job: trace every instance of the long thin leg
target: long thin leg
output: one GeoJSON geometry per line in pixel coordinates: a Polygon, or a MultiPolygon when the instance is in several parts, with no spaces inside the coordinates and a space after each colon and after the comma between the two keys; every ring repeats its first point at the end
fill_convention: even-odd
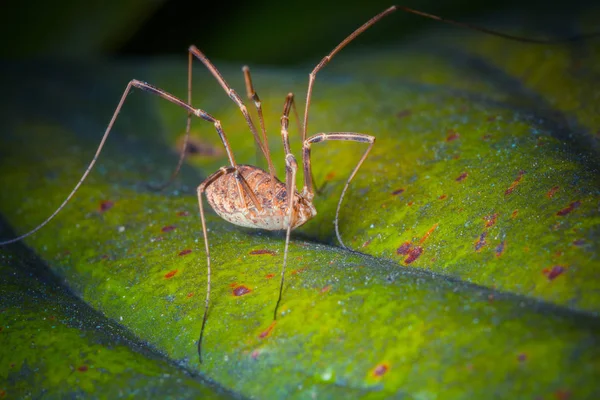
{"type": "Polygon", "coordinates": [[[248,111],[242,100],[235,90],[229,86],[220,73],[210,61],[196,46],[193,45],[189,47],[189,55],[190,59],[194,56],[202,62],[211,73],[228,95],[236,104],[240,109],[252,133],[257,144],[263,153],[267,161],[271,175],[275,175],[274,167],[267,148],[266,149],[266,144],[263,144],[260,138],[248,111]]]}
{"type": "MultiPolygon", "coordinates": [[[[336,54],[359,35],[381,19],[396,10],[396,6],[392,6],[369,20],[347,37],[339,44],[326,56],[318,63],[309,75],[309,80],[306,99],[302,135],[302,141],[306,142],[309,109],[311,100],[312,92],[317,73],[326,65],[327,65],[336,54]]],[[[313,177],[305,175],[304,177],[305,187],[309,187],[312,188],[312,182],[309,180],[313,177]]],[[[303,159],[303,164],[305,164],[307,160],[303,159]]]]}
{"type": "Polygon", "coordinates": [[[222,167],[219,171],[215,172],[202,182],[197,189],[199,208],[203,233],[205,245],[205,249],[207,258],[207,290],[205,302],[205,308],[198,343],[198,354],[200,363],[202,363],[202,359],[201,352],[203,336],[208,314],[209,306],[211,282],[211,268],[209,246],[206,226],[202,200],[202,194],[210,184],[223,175],[230,173],[235,173],[236,169],[233,167],[222,167]]]}
{"type": "Polygon", "coordinates": [[[274,320],[277,320],[277,315],[278,307],[281,301],[282,297],[287,260],[290,236],[293,224],[292,217],[293,219],[294,204],[296,189],[296,178],[298,166],[295,157],[290,151],[288,129],[290,107],[293,100],[293,94],[289,93],[285,102],[283,114],[281,118],[281,134],[284,147],[286,154],[285,158],[286,166],[286,192],[288,203],[286,215],[284,219],[284,228],[286,231],[286,238],[284,250],[284,258],[282,268],[279,295],[274,311],[274,320]]]}
{"type": "MultiPolygon", "coordinates": [[[[171,175],[166,181],[161,184],[157,185],[151,185],[151,189],[159,191],[162,190],[172,183],[175,178],[178,174],[181,168],[185,158],[189,141],[191,126],[191,118],[193,114],[190,112],[188,112],[185,135],[178,162],[174,170],[171,175]]],[[[187,104],[192,105],[192,59],[191,55],[188,59],[188,80],[187,84],[188,90],[188,99],[187,104]]]]}
{"type": "Polygon", "coordinates": [[[336,211],[334,223],[336,235],[342,247],[347,248],[344,244],[341,238],[338,221],[339,213],[343,199],[351,181],[366,158],[371,150],[376,140],[374,136],[357,133],[347,132],[339,132],[335,133],[322,133],[312,136],[304,142],[303,148],[304,170],[304,175],[309,178],[305,180],[305,185],[302,196],[311,201],[314,197],[314,193],[312,187],[307,186],[306,182],[312,182],[311,158],[311,144],[332,140],[339,140],[361,142],[370,144],[352,172],[345,185],[339,199],[336,211]]]}
{"type": "MultiPolygon", "coordinates": [[[[125,101],[132,88],[137,88],[159,96],[164,99],[185,109],[189,113],[213,124],[226,150],[227,155],[232,166],[237,170],[237,166],[228,141],[219,121],[201,109],[196,109],[174,96],[158,88],[147,83],[136,80],[131,80],[128,84],[123,94],[104,134],[93,158],[84,172],[82,176],[74,188],[60,206],[44,221],[36,227],[28,232],[16,238],[0,242],[0,246],[16,242],[25,238],[36,232],[53,219],[66,205],[71,199],[85,180],[95,164],[100,154],[125,101]]],[[[243,191],[250,194],[252,199],[253,192],[245,188],[241,175],[236,172],[238,179],[238,189],[240,197],[244,200],[243,191]]],[[[256,200],[255,205],[260,206],[256,200]]]]}
{"type": "MultiPolygon", "coordinates": [[[[242,70],[243,70],[245,81],[247,96],[250,100],[254,102],[257,112],[261,129],[264,146],[265,154],[268,160],[272,161],[270,153],[264,120],[262,108],[262,104],[259,97],[254,88],[249,68],[248,66],[243,66],[242,70]]],[[[273,192],[275,189],[275,175],[274,166],[272,169],[272,162],[269,166],[269,171],[272,184],[271,188],[273,192]]]]}

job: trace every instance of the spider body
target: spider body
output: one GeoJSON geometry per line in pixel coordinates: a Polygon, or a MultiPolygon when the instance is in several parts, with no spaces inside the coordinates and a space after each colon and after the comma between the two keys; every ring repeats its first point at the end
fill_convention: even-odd
{"type": "MultiPolygon", "coordinates": [[[[234,174],[223,174],[206,187],[205,194],[208,202],[213,209],[220,217],[229,222],[239,226],[269,230],[286,230],[286,213],[289,202],[286,185],[276,177],[271,177],[270,173],[254,166],[246,165],[238,165],[238,170],[254,197],[243,191],[241,197],[238,191],[238,180],[234,174]]],[[[294,205],[291,216],[291,230],[299,227],[316,215],[317,211],[312,203],[303,197],[297,190],[293,190],[294,200],[294,205]]]]}

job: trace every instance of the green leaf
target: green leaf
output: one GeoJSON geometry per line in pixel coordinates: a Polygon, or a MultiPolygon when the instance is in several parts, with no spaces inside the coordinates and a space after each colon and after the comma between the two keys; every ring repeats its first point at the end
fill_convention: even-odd
{"type": "MultiPolygon", "coordinates": [[[[340,231],[347,244],[368,256],[337,249],[332,221],[343,184],[365,148],[362,144],[329,142],[312,146],[315,181],[326,186],[315,202],[319,215],[295,233],[290,248],[289,266],[277,323],[271,326],[283,255],[283,236],[234,227],[210,212],[207,219],[213,268],[210,312],[203,345],[203,365],[198,364],[196,346],[202,318],[206,281],[206,261],[195,188],[211,173],[227,163],[212,125],[195,119],[193,129],[198,155],[191,157],[175,186],[162,194],[151,191],[145,183],[166,180],[176,163],[178,142],[185,128],[185,111],[137,90],[129,96],[98,165],[66,210],[26,242],[82,300],[185,368],[192,368],[242,395],[261,397],[327,397],[488,398],[553,397],[595,398],[600,367],[598,304],[598,233],[597,92],[592,87],[599,55],[593,41],[578,47],[532,47],[466,34],[457,41],[420,41],[417,46],[338,58],[318,76],[308,132],[354,131],[376,135],[378,142],[351,186],[340,215],[340,231]]],[[[11,65],[3,75],[3,86],[13,101],[5,106],[0,149],[0,210],[20,234],[35,226],[60,204],[88,163],[123,89],[131,77],[148,81],[186,99],[186,71],[177,63],[121,66],[51,66],[11,65]]],[[[197,68],[193,103],[220,119],[239,163],[258,164],[253,140],[239,112],[214,80],[197,68]]],[[[305,71],[256,70],[252,74],[265,111],[276,168],[282,177],[283,159],[278,123],[285,95],[292,90],[301,100],[306,86],[305,71]]],[[[241,70],[218,65],[226,79],[243,94],[241,70]]],[[[293,152],[300,154],[299,133],[292,128],[293,152]]]]}

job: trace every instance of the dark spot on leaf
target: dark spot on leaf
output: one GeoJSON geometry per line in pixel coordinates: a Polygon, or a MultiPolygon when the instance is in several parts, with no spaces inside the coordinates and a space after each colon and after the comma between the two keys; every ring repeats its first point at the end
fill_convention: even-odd
{"type": "Polygon", "coordinates": [[[559,190],[559,186],[554,186],[546,193],[546,197],[551,198],[553,197],[555,193],[559,190]]]}
{"type": "Polygon", "coordinates": [[[274,328],[276,323],[276,321],[273,321],[266,330],[260,333],[259,338],[263,339],[269,336],[274,328]]]}
{"type": "Polygon", "coordinates": [[[512,183],[509,188],[506,189],[505,194],[506,195],[508,195],[512,193],[520,183],[525,172],[524,170],[520,170],[518,174],[514,181],[512,183]]]}
{"type": "Polygon", "coordinates": [[[404,261],[407,265],[413,262],[417,259],[419,258],[423,251],[423,248],[419,246],[415,246],[409,250],[408,255],[405,259],[404,261]]]}
{"type": "Polygon", "coordinates": [[[385,364],[380,364],[376,366],[373,370],[373,375],[376,377],[380,377],[387,373],[388,369],[389,371],[389,367],[388,365],[384,363],[385,364]]]}
{"type": "Polygon", "coordinates": [[[247,294],[251,292],[252,290],[247,287],[243,285],[238,285],[240,286],[235,287],[232,292],[234,296],[242,296],[247,294]]]}
{"type": "Polygon", "coordinates": [[[495,248],[496,257],[500,257],[504,253],[505,247],[505,242],[504,240],[495,248]]]}
{"type": "Polygon", "coordinates": [[[398,195],[404,192],[405,190],[404,188],[400,188],[392,192],[392,195],[398,195]]]}
{"type": "Polygon", "coordinates": [[[189,292],[191,293],[188,293],[186,297],[190,298],[193,297],[194,293],[193,292],[189,292]]]}
{"type": "Polygon", "coordinates": [[[485,222],[485,227],[488,228],[494,226],[497,220],[497,218],[498,214],[496,213],[494,214],[489,216],[485,216],[484,218],[485,222]]]}
{"type": "Polygon", "coordinates": [[[574,241],[573,240],[573,245],[577,246],[581,246],[585,245],[585,240],[583,239],[578,239],[574,241]]]}
{"type": "Polygon", "coordinates": [[[82,365],[77,368],[79,372],[84,372],[88,371],[88,366],[86,365],[82,365]]]}
{"type": "Polygon", "coordinates": [[[447,198],[447,195],[446,194],[442,194],[439,198],[439,200],[442,200],[447,198]]]}
{"type": "Polygon", "coordinates": [[[496,121],[497,116],[493,115],[492,116],[488,116],[486,119],[487,122],[492,122],[496,121]]]}
{"type": "MultiPolygon", "coordinates": [[[[188,142],[186,149],[186,154],[190,156],[216,157],[222,155],[224,150],[219,146],[214,146],[210,144],[203,142],[196,138],[190,136],[188,142]]],[[[183,134],[177,141],[176,148],[177,146],[177,152],[181,153],[185,139],[183,134]]]]}
{"type": "Polygon", "coordinates": [[[412,206],[414,203],[414,201],[411,201],[407,203],[408,206],[412,206]]]}
{"type": "Polygon", "coordinates": [[[460,137],[459,133],[451,129],[449,129],[448,132],[448,134],[446,138],[446,142],[450,142],[455,140],[459,138],[460,137]]]}
{"type": "Polygon", "coordinates": [[[410,242],[406,242],[404,243],[398,247],[397,252],[398,255],[407,255],[411,247],[412,246],[410,242]]]}
{"type": "Polygon", "coordinates": [[[527,355],[524,353],[520,353],[517,358],[519,362],[523,362],[527,360],[527,355]]]}
{"type": "Polygon", "coordinates": [[[547,276],[548,280],[553,280],[559,276],[565,271],[565,267],[558,265],[556,265],[551,268],[552,269],[546,268],[542,271],[544,273],[543,274],[547,276]]]}
{"type": "Polygon", "coordinates": [[[484,231],[480,236],[478,240],[475,244],[475,250],[478,251],[484,246],[488,243],[486,241],[487,231],[484,231]]]}
{"type": "Polygon", "coordinates": [[[566,400],[570,399],[571,395],[571,394],[569,391],[561,389],[558,389],[554,394],[555,398],[558,400],[566,400]]]}
{"type": "Polygon", "coordinates": [[[4,390],[0,390],[0,398],[4,398],[6,396],[7,392],[4,390]]]}
{"type": "Polygon", "coordinates": [[[177,216],[181,217],[188,216],[191,214],[187,211],[181,211],[177,213],[177,216]]]}
{"type": "Polygon", "coordinates": [[[253,250],[248,253],[251,255],[261,255],[266,254],[275,255],[276,253],[275,251],[266,249],[261,249],[257,250],[253,250]]]}
{"type": "Polygon", "coordinates": [[[519,211],[517,210],[519,209],[515,209],[511,214],[511,218],[513,219],[517,217],[519,211]]]}
{"type": "Polygon", "coordinates": [[[105,200],[100,202],[99,211],[103,213],[104,212],[110,209],[114,206],[114,202],[113,201],[105,200]]]}
{"type": "Polygon", "coordinates": [[[368,246],[371,242],[371,239],[370,239],[366,241],[362,244],[362,246],[360,247],[364,248],[368,246]]]}
{"type": "Polygon", "coordinates": [[[412,115],[412,111],[409,109],[404,109],[406,110],[402,110],[396,113],[396,117],[401,118],[407,117],[412,115]]]}
{"type": "Polygon", "coordinates": [[[165,280],[166,279],[169,279],[173,277],[177,274],[178,270],[176,269],[177,270],[173,270],[164,275],[165,280]]]}
{"type": "Polygon", "coordinates": [[[482,140],[487,141],[489,141],[493,136],[490,134],[486,134],[482,136],[482,140]]]}
{"type": "Polygon", "coordinates": [[[456,182],[460,182],[464,180],[468,175],[468,173],[466,172],[464,172],[454,180],[458,181],[456,182]]]}
{"type": "Polygon", "coordinates": [[[101,260],[102,259],[104,260],[109,259],[109,255],[105,254],[101,256],[101,260]]]}
{"type": "Polygon", "coordinates": [[[183,256],[191,253],[193,251],[190,249],[185,249],[178,253],[179,256],[183,256]]]}
{"type": "Polygon", "coordinates": [[[172,231],[176,229],[176,226],[172,225],[169,225],[164,227],[160,230],[165,233],[168,232],[172,231]]]}
{"type": "Polygon", "coordinates": [[[581,205],[581,203],[580,201],[570,202],[569,206],[566,207],[557,212],[556,215],[560,216],[564,216],[570,213],[581,205]]]}
{"type": "Polygon", "coordinates": [[[270,279],[274,277],[275,275],[271,273],[271,274],[266,275],[265,277],[266,279],[270,279]]]}

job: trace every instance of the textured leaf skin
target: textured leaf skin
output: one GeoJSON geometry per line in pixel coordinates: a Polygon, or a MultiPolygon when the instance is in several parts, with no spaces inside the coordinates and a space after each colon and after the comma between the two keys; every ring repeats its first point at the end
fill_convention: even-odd
{"type": "MultiPolygon", "coordinates": [[[[42,396],[46,398],[147,398],[152,397],[170,399],[192,398],[225,399],[233,397],[221,389],[200,380],[191,378],[189,374],[144,349],[139,341],[115,322],[101,317],[91,308],[67,292],[49,270],[45,269],[43,262],[20,246],[0,255],[0,386],[1,398],[36,398],[42,396]]],[[[2,224],[2,233],[9,233],[2,224]]]]}
{"type": "MultiPolygon", "coordinates": [[[[596,383],[600,370],[598,306],[598,173],[593,144],[585,155],[577,147],[579,136],[566,145],[553,120],[541,123],[535,101],[515,94],[500,80],[476,76],[463,68],[461,57],[440,52],[446,62],[422,63],[426,57],[407,50],[406,54],[369,58],[390,67],[379,76],[362,75],[360,63],[354,64],[356,77],[332,68],[319,79],[309,131],[358,131],[375,134],[379,142],[352,186],[341,215],[341,234],[350,246],[377,257],[358,255],[313,242],[335,243],[331,222],[343,180],[364,147],[349,143],[314,146],[314,165],[317,182],[329,181],[316,203],[320,215],[298,232],[291,246],[288,278],[277,325],[267,334],[277,293],[283,246],[282,237],[229,226],[211,214],[208,219],[214,268],[212,302],[204,345],[205,364],[198,365],[195,350],[204,301],[205,261],[194,187],[226,161],[220,156],[193,158],[175,188],[161,195],[147,189],[144,182],[167,177],[177,158],[172,151],[184,128],[185,112],[137,92],[131,95],[98,168],[65,213],[27,242],[83,300],[172,358],[247,396],[308,398],[314,393],[320,397],[481,398],[551,397],[594,398],[599,395],[596,383]],[[411,63],[422,77],[396,73],[411,63]],[[235,297],[233,293],[241,284],[251,292],[235,297]],[[115,202],[111,209],[100,211],[103,201],[115,202]],[[251,255],[256,250],[274,250],[275,254],[251,255]],[[570,211],[556,215],[576,201],[570,211]]],[[[0,206],[10,223],[22,232],[42,220],[68,192],[86,164],[128,78],[146,79],[184,98],[185,70],[166,65],[141,68],[80,68],[68,75],[58,69],[32,70],[23,92],[4,108],[1,172],[3,188],[0,206]],[[82,92],[81,85],[92,74],[95,83],[82,92]],[[23,108],[33,100],[35,110],[23,108]]],[[[206,73],[198,73],[194,103],[221,119],[239,162],[253,163],[255,147],[239,113],[206,73]]],[[[282,171],[281,145],[275,137],[280,106],[287,92],[303,93],[305,74],[257,70],[254,79],[266,109],[278,171],[282,171]]],[[[598,122],[591,98],[589,109],[568,114],[570,121],[577,121],[588,143],[595,143],[591,127],[598,122]]],[[[194,121],[194,134],[215,149],[219,143],[209,124],[194,121]]],[[[564,90],[586,99],[586,78],[564,90]]],[[[222,69],[234,86],[243,89],[238,70],[222,69]]],[[[598,52],[589,51],[583,65],[594,65],[598,52]]],[[[566,105],[547,102],[567,115],[566,105]]],[[[537,94],[543,99],[556,89],[537,94]]]]}

